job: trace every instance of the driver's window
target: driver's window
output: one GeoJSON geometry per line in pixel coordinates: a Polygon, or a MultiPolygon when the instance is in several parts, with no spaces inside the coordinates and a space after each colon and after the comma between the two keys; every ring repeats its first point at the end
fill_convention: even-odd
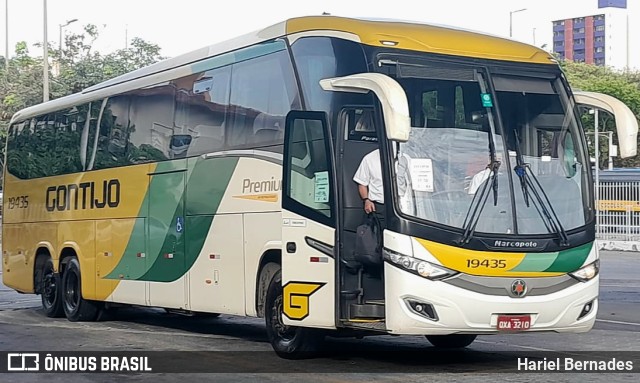
{"type": "Polygon", "coordinates": [[[294,120],[288,137],[287,166],[288,171],[285,175],[287,187],[285,191],[287,197],[303,206],[303,210],[311,209],[313,216],[318,214],[326,218],[332,218],[331,205],[333,199],[332,192],[332,182],[330,174],[330,156],[328,152],[328,144],[322,120],[300,118],[294,120]]]}

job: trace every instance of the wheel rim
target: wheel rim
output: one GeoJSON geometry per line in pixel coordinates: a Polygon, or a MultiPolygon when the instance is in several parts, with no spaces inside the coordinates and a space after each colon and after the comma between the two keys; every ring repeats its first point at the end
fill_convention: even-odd
{"type": "Polygon", "coordinates": [[[48,266],[44,271],[43,282],[43,293],[44,303],[47,308],[54,307],[57,297],[57,290],[58,288],[52,267],[48,266]]]}
{"type": "Polygon", "coordinates": [[[282,319],[282,303],[283,299],[281,295],[276,298],[276,299],[272,308],[271,313],[271,318],[272,326],[275,331],[277,336],[281,339],[285,341],[290,341],[294,339],[295,335],[295,329],[285,324],[282,319]]]}
{"type": "Polygon", "coordinates": [[[68,270],[69,275],[65,276],[65,283],[64,287],[65,297],[65,305],[70,313],[71,312],[75,311],[78,306],[79,302],[79,283],[77,274],[72,270],[68,270]]]}

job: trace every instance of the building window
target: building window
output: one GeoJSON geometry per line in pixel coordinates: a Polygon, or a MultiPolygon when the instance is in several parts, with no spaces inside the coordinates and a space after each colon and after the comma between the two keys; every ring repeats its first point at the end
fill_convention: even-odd
{"type": "Polygon", "coordinates": [[[605,26],[604,25],[600,25],[595,27],[595,31],[599,31],[597,32],[603,31],[605,30],[605,26]]]}
{"type": "Polygon", "coordinates": [[[604,42],[604,36],[599,36],[595,38],[595,42],[604,42]]]}
{"type": "Polygon", "coordinates": [[[595,49],[595,53],[600,53],[604,52],[604,47],[596,47],[595,49]]]}
{"type": "Polygon", "coordinates": [[[555,41],[554,44],[555,47],[563,47],[564,45],[564,41],[560,40],[562,41],[555,41]]]}
{"type": "Polygon", "coordinates": [[[605,15],[601,14],[603,15],[597,15],[594,17],[594,21],[598,21],[603,20],[605,19],[605,15]]]}
{"type": "Polygon", "coordinates": [[[575,18],[572,20],[576,23],[582,23],[586,20],[585,19],[584,17],[578,17],[580,18],[575,18]]]}
{"type": "Polygon", "coordinates": [[[574,39],[573,43],[575,44],[573,45],[581,45],[585,44],[585,39],[581,38],[577,39],[574,39]]]}
{"type": "Polygon", "coordinates": [[[564,31],[554,31],[554,37],[563,36],[564,36],[564,31]]]}
{"type": "Polygon", "coordinates": [[[585,28],[583,27],[579,28],[575,28],[574,30],[574,33],[585,33],[585,28]]]}
{"type": "Polygon", "coordinates": [[[564,26],[565,22],[564,20],[559,20],[561,21],[555,21],[553,22],[553,26],[564,26]]]}
{"type": "Polygon", "coordinates": [[[601,65],[601,66],[605,65],[605,59],[603,58],[596,58],[595,60],[595,64],[597,65],[601,65]]]}

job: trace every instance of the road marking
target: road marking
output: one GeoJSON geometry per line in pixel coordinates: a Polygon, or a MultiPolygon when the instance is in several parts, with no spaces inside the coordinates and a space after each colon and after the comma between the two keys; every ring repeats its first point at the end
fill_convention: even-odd
{"type": "MultiPolygon", "coordinates": [[[[548,349],[529,346],[526,346],[514,344],[509,343],[508,346],[521,348],[535,351],[556,352],[557,350],[548,349]]],[[[475,343],[482,343],[496,345],[497,345],[501,343],[479,340],[475,340],[475,343]]]]}
{"type": "Polygon", "coordinates": [[[596,319],[596,322],[600,322],[617,324],[628,325],[636,326],[640,326],[640,323],[628,322],[620,321],[608,320],[600,319],[596,319]]]}

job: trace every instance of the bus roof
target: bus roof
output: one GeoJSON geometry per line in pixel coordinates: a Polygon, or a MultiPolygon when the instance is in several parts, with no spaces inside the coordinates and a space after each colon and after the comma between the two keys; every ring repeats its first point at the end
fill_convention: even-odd
{"type": "Polygon", "coordinates": [[[206,58],[229,52],[283,36],[311,32],[315,35],[334,35],[338,33],[347,34],[364,44],[389,48],[404,49],[439,54],[530,63],[551,64],[556,62],[548,52],[530,45],[498,37],[452,27],[403,21],[346,18],[333,16],[308,16],[291,19],[233,39],[203,48],[141,68],[90,87],[78,93],[24,109],[16,113],[12,119],[12,123],[21,120],[111,95],[125,92],[140,87],[148,86],[168,80],[160,74],[171,70],[190,65],[206,58]]]}

